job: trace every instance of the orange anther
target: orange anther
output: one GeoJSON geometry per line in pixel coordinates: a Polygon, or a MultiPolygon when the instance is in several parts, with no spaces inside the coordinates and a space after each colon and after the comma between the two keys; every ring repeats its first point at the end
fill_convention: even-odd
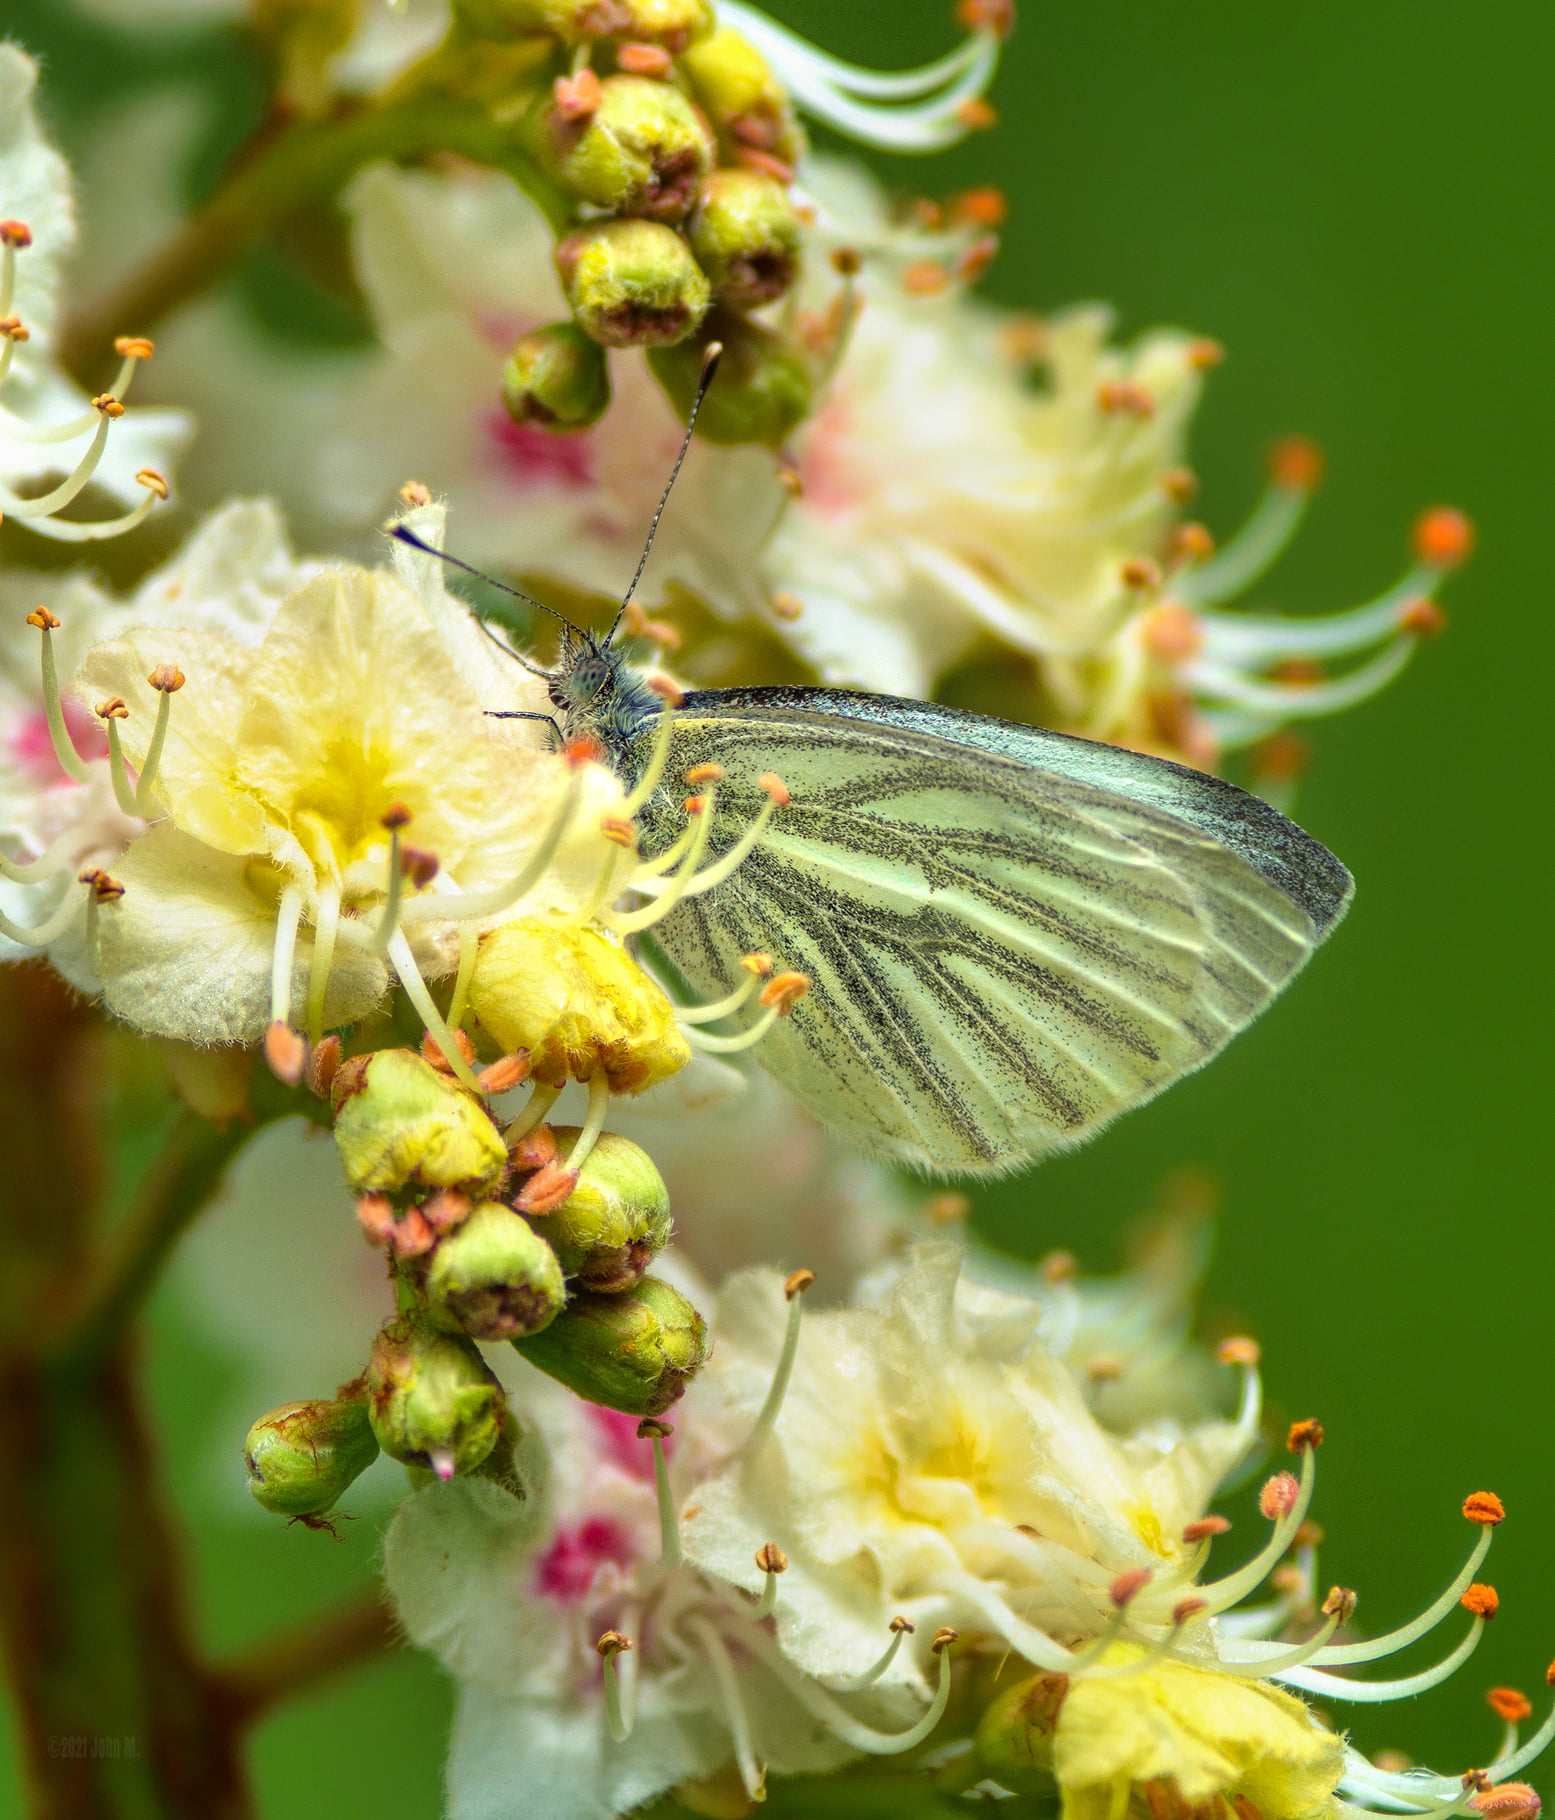
{"type": "Polygon", "coordinates": [[[1422,639],[1438,636],[1447,626],[1447,616],[1437,603],[1425,597],[1418,597],[1408,602],[1400,613],[1398,621],[1400,629],[1422,639]]]}
{"type": "Polygon", "coordinates": [[[811,983],[809,977],[797,971],[788,971],[774,975],[762,989],[758,999],[763,1008],[776,1009],[780,1017],[786,1016],[807,993],[811,983]]]}
{"type": "Polygon", "coordinates": [[[105,871],[98,871],[92,883],[94,900],[99,904],[115,901],[125,895],[125,886],[105,871]]]}
{"type": "Polygon", "coordinates": [[[307,1045],[304,1038],[282,1021],[275,1021],[268,1027],[264,1040],[264,1051],[267,1063],[277,1078],[287,1085],[295,1085],[301,1080],[307,1059],[307,1045]]]}
{"type": "Polygon", "coordinates": [[[570,122],[589,118],[599,109],[603,98],[600,80],[591,67],[585,66],[575,77],[559,76],[555,79],[552,89],[554,107],[561,120],[570,122]]]}
{"type": "Polygon", "coordinates": [[[1251,761],[1256,775],[1262,780],[1275,783],[1289,783],[1303,775],[1310,763],[1311,749],[1307,741],[1297,734],[1286,731],[1273,734],[1261,741],[1251,751],[1251,761]]]}
{"type": "Polygon", "coordinates": [[[816,1281],[815,1272],[806,1268],[802,1268],[791,1273],[784,1283],[784,1291],[785,1299],[791,1302],[810,1287],[816,1281]]]}
{"type": "Polygon", "coordinates": [[[1225,357],[1225,351],[1222,345],[1210,338],[1200,338],[1191,342],[1186,349],[1186,356],[1189,366],[1197,371],[1206,371],[1222,363],[1225,357]]]}
{"type": "MultiPolygon", "coordinates": [[[[440,1072],[450,1074],[454,1072],[438,1042],[429,1031],[423,1035],[420,1046],[421,1055],[428,1064],[440,1072]]],[[[474,1046],[467,1033],[460,1029],[452,1032],[454,1044],[463,1062],[468,1066],[472,1066],[475,1059],[474,1046]]]]}
{"type": "Polygon", "coordinates": [[[1031,366],[1043,358],[1048,346],[1048,329],[1043,320],[1030,314],[1010,318],[999,331],[999,339],[1007,358],[1022,366],[1031,366]]]}
{"type": "Polygon", "coordinates": [[[467,1219],[472,1209],[471,1197],[456,1189],[444,1187],[430,1196],[421,1204],[422,1215],[436,1233],[441,1234],[454,1230],[467,1219]]]}
{"type": "Polygon", "coordinates": [[[1131,414],[1142,419],[1149,419],[1155,413],[1155,399],[1147,388],[1127,380],[1107,380],[1097,387],[1096,400],[1099,410],[1109,414],[1131,414]]]}
{"type": "Polygon", "coordinates": [[[739,165],[765,174],[784,186],[791,184],[794,177],[793,167],[768,151],[749,145],[742,145],[736,150],[735,160],[739,165]]]}
{"type": "Polygon", "coordinates": [[[1322,663],[1311,658],[1291,657],[1280,660],[1271,667],[1270,674],[1275,681],[1288,687],[1303,688],[1314,687],[1324,680],[1326,673],[1322,663]]]}
{"type": "Polygon", "coordinates": [[[855,277],[861,270],[863,261],[860,251],[848,245],[834,248],[829,257],[829,261],[834,271],[845,278],[855,277]]]}
{"type": "Polygon", "coordinates": [[[1470,1804],[1476,1812],[1493,1820],[1536,1820],[1542,1806],[1540,1795],[1529,1785],[1521,1782],[1505,1782],[1485,1788],[1474,1797],[1470,1804]]]}
{"type": "Polygon", "coordinates": [[[554,1133],[549,1125],[541,1125],[515,1142],[509,1152],[509,1161],[513,1168],[520,1171],[531,1171],[542,1167],[554,1159],[557,1147],[554,1133]]]}
{"type": "Polygon", "coordinates": [[[1418,518],[1413,529],[1413,543],[1416,556],[1423,563],[1444,568],[1458,567],[1471,554],[1475,539],[1474,525],[1467,516],[1455,508],[1443,506],[1430,509],[1418,518]]]}
{"type": "Polygon", "coordinates": [[[1159,565],[1147,558],[1134,558],[1123,562],[1119,574],[1126,587],[1144,590],[1151,590],[1159,587],[1162,579],[1159,565]]]}
{"type": "Polygon", "coordinates": [[[1123,1571],[1115,1576],[1109,1588],[1109,1597],[1116,1608],[1123,1609],[1131,1602],[1151,1579],[1151,1570],[1142,1567],[1123,1571]]]}
{"type": "Polygon", "coordinates": [[[407,480],[397,491],[397,497],[405,504],[413,509],[423,507],[430,504],[432,500],[431,491],[424,484],[414,480],[407,480]]]}
{"type": "Polygon", "coordinates": [[[1505,1687],[1492,1687],[1487,1693],[1487,1702],[1498,1717],[1508,1724],[1520,1723],[1531,1715],[1532,1706],[1527,1697],[1518,1690],[1505,1687]]]}
{"type": "Polygon", "coordinates": [[[1015,0],[958,0],[955,12],[956,21],[967,31],[988,31],[1001,38],[1007,37],[1013,29],[1015,22],[1015,0]]]}
{"type": "Polygon", "coordinates": [[[998,114],[991,104],[982,98],[970,98],[960,103],[954,111],[955,117],[961,126],[968,132],[983,131],[993,128],[998,122],[998,114]]]}
{"type": "Polygon", "coordinates": [[[22,248],[30,246],[33,238],[30,228],[24,223],[15,219],[0,220],[0,243],[13,247],[22,248]]]}
{"type": "Polygon", "coordinates": [[[1002,190],[995,186],[978,186],[959,193],[952,202],[952,214],[957,222],[985,228],[994,228],[1003,224],[1008,212],[1007,200],[1002,190]]]}
{"type": "Polygon", "coordinates": [[[1296,1549],[1320,1547],[1325,1538],[1325,1533],[1320,1525],[1310,1520],[1306,1520],[1298,1528],[1290,1546],[1296,1549]]]}
{"type": "Polygon", "coordinates": [[[1232,1336],[1221,1341],[1215,1350],[1218,1363],[1229,1366],[1257,1367],[1261,1359],[1261,1351],[1257,1342],[1248,1336],[1232,1336]]]}
{"type": "Polygon", "coordinates": [[[1204,562],[1214,554],[1215,545],[1213,536],[1205,526],[1195,521],[1189,521],[1177,527],[1171,539],[1171,555],[1174,561],[1185,562],[1204,562]]]}
{"type": "Polygon", "coordinates": [[[147,676],[147,683],[157,692],[170,695],[182,689],[186,681],[185,674],[175,664],[165,663],[155,667],[147,676]]]}
{"type": "Polygon", "coordinates": [[[1231,1526],[1229,1520],[1218,1514],[1213,1513],[1185,1524],[1182,1533],[1183,1541],[1191,1545],[1227,1533],[1231,1526]]]}
{"type": "Polygon", "coordinates": [[[935,1633],[930,1645],[932,1653],[938,1655],[958,1640],[959,1633],[954,1629],[949,1627],[941,1627],[935,1633]]]}
{"type": "Polygon", "coordinates": [[[1358,1596],[1353,1590],[1335,1585],[1331,1587],[1320,1608],[1323,1616],[1336,1618],[1338,1628],[1348,1623],[1356,1608],[1358,1596]]]}
{"type": "Polygon", "coordinates": [[[440,862],[435,852],[406,845],[401,848],[401,871],[416,890],[424,890],[438,874],[440,862]]]}
{"type": "Polygon", "coordinates": [[[328,1098],[333,1080],[340,1064],[342,1049],[341,1038],[332,1033],[322,1039],[310,1055],[304,1078],[311,1091],[321,1098],[328,1098]]]}
{"type": "Polygon", "coordinates": [[[944,1225],[960,1224],[971,1215],[971,1203],[966,1195],[954,1192],[946,1192],[931,1197],[925,1205],[925,1214],[932,1223],[944,1225]]]}
{"type": "Polygon", "coordinates": [[[954,262],[954,274],[965,283],[973,283],[985,273],[997,255],[1000,244],[997,235],[989,234],[979,238],[957,256],[954,262]]]}
{"type": "Polygon", "coordinates": [[[1299,1492],[1299,1484],[1295,1476],[1288,1472],[1280,1472],[1267,1480],[1260,1492],[1259,1505],[1261,1512],[1266,1519],[1275,1521],[1287,1514],[1295,1505],[1299,1492]]]}
{"type": "Polygon", "coordinates": [[[133,357],[142,360],[152,359],[154,352],[154,344],[149,338],[133,336],[120,336],[114,342],[115,351],[124,358],[133,357]]]}
{"type": "Polygon", "coordinates": [[[1179,468],[1170,470],[1162,475],[1159,483],[1163,492],[1169,500],[1178,505],[1187,505],[1197,496],[1198,482],[1196,477],[1189,469],[1179,468]]]}
{"type": "Polygon", "coordinates": [[[769,603],[774,616],[785,621],[791,621],[800,617],[804,610],[803,603],[797,595],[785,590],[779,590],[772,595],[769,603]]]}
{"type": "Polygon", "coordinates": [[[390,805],[379,818],[381,826],[392,833],[406,826],[412,819],[412,813],[402,802],[390,805]]]}
{"type": "Polygon", "coordinates": [[[1194,1596],[1189,1596],[1177,1601],[1172,1610],[1172,1620],[1174,1625],[1180,1627],[1209,1608],[1206,1601],[1194,1596]]]}
{"type": "Polygon", "coordinates": [[[1502,1502],[1496,1494],[1486,1491],[1476,1491],[1468,1496],[1463,1503],[1462,1512],[1465,1518],[1474,1523],[1495,1527],[1505,1519],[1506,1513],[1502,1502]]]}
{"type": "Polygon", "coordinates": [[[754,1560],[758,1569],[764,1573],[780,1574],[786,1571],[789,1565],[787,1555],[774,1543],[769,1542],[762,1545],[755,1553],[754,1560]]]}
{"type": "Polygon", "coordinates": [[[1073,1254],[1062,1250],[1056,1250],[1047,1254],[1038,1262],[1037,1269],[1044,1282],[1054,1285],[1071,1281],[1078,1275],[1079,1265],[1073,1254]]]}
{"type": "Polygon", "coordinates": [[[649,1417],[639,1422],[636,1433],[638,1439],[657,1439],[662,1440],[670,1438],[675,1432],[673,1425],[660,1419],[649,1417]]]}
{"type": "Polygon", "coordinates": [[[1094,1387],[1118,1381],[1125,1373],[1125,1367],[1122,1361],[1114,1357],[1103,1356],[1092,1359],[1085,1368],[1087,1377],[1094,1387]]]}
{"type": "Polygon", "coordinates": [[[660,45],[634,42],[620,44],[617,53],[617,65],[623,72],[666,81],[673,73],[674,64],[671,54],[660,45]]]}
{"type": "Polygon", "coordinates": [[[685,698],[684,693],[677,685],[667,678],[660,675],[650,675],[644,679],[647,687],[674,708],[682,706],[685,698]]]}
{"type": "Polygon", "coordinates": [[[20,318],[13,314],[0,318],[0,335],[15,343],[21,343],[30,339],[30,332],[22,323],[20,318]]]}
{"type": "Polygon", "coordinates": [[[1290,491],[1310,493],[1321,483],[1324,472],[1324,459],[1321,449],[1314,441],[1302,436],[1288,436],[1277,441],[1270,450],[1268,458],[1268,471],[1273,484],[1290,491]]]}
{"type": "Polygon", "coordinates": [[[40,605],[26,616],[25,623],[47,632],[59,628],[63,622],[45,606],[40,605]]]}
{"type": "Polygon", "coordinates": [[[900,1615],[895,1615],[890,1622],[889,1629],[894,1634],[913,1634],[916,1630],[916,1622],[910,1618],[900,1615]]]}
{"type": "Polygon", "coordinates": [[[696,794],[683,799],[683,809],[688,816],[697,816],[701,814],[707,809],[709,799],[704,794],[696,794]]]}
{"type": "Polygon", "coordinates": [[[1203,624],[1199,615],[1182,603],[1166,599],[1157,605],[1140,621],[1138,636],[1147,653],[1161,663],[1177,665],[1190,661],[1201,649],[1204,638],[1203,624]]]}
{"type": "Polygon", "coordinates": [[[135,481],[155,494],[159,499],[166,501],[170,495],[169,483],[161,473],[151,468],[145,468],[136,472],[135,481]]]}
{"type": "Polygon", "coordinates": [[[393,1208],[388,1198],[382,1194],[370,1193],[357,1197],[356,1214],[364,1236],[371,1244],[380,1245],[388,1242],[392,1236],[394,1224],[393,1208]]]}
{"type": "Polygon", "coordinates": [[[1494,1618],[1499,1608],[1499,1597],[1493,1586],[1474,1582],[1463,1595],[1459,1603],[1474,1616],[1485,1619],[1494,1618]]]}
{"type": "Polygon", "coordinates": [[[604,748],[598,740],[589,735],[581,735],[569,740],[563,748],[563,755],[569,766],[577,770],[588,764],[603,762],[604,748]]]}
{"type": "Polygon", "coordinates": [[[100,719],[124,719],[128,717],[128,709],[122,698],[115,696],[96,704],[94,711],[100,719]]]}
{"type": "Polygon", "coordinates": [[[523,1049],[500,1058],[484,1069],[477,1077],[477,1082],[483,1094],[493,1097],[509,1091],[527,1076],[529,1064],[529,1053],[523,1049]]]}
{"type": "Polygon", "coordinates": [[[758,778],[758,785],[768,796],[777,809],[788,807],[791,799],[787,786],[777,774],[770,772],[763,772],[758,778]]]}
{"type": "Polygon", "coordinates": [[[121,402],[110,393],[97,394],[91,401],[93,408],[109,419],[116,419],[123,416],[126,409],[121,402]]]}
{"type": "Polygon", "coordinates": [[[738,965],[745,971],[760,979],[769,979],[774,971],[774,964],[769,955],[757,952],[743,956],[738,965]]]}
{"type": "Polygon", "coordinates": [[[559,1167],[552,1162],[538,1170],[525,1184],[513,1204],[518,1211],[539,1217],[553,1212],[571,1198],[579,1179],[579,1172],[559,1167]]]}
{"type": "Polygon", "coordinates": [[[1313,1417],[1293,1423],[1288,1432],[1286,1445],[1289,1451],[1298,1453],[1321,1446],[1324,1439],[1324,1431],[1320,1422],[1313,1417]]]}
{"type": "Polygon", "coordinates": [[[620,1631],[608,1630],[597,1639],[595,1647],[601,1658],[608,1660],[633,1648],[633,1642],[620,1631]]]}
{"type": "Polygon", "coordinates": [[[944,265],[932,260],[918,260],[905,265],[901,273],[901,285],[909,295],[920,296],[936,295],[945,291],[950,283],[950,274],[944,265]]]}
{"type": "Polygon", "coordinates": [[[627,849],[634,848],[636,841],[636,832],[634,824],[629,818],[607,816],[601,819],[600,832],[607,841],[627,849]]]}
{"type": "Polygon", "coordinates": [[[691,767],[684,775],[684,781],[689,787],[696,789],[703,785],[722,781],[725,775],[723,767],[715,763],[705,763],[691,767]]]}

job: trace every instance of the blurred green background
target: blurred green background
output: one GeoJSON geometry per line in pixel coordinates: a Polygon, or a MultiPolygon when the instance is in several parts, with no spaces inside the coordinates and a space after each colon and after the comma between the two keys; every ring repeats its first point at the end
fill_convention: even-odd
{"type": "MultiPolygon", "coordinates": [[[[1269,438],[1302,429],[1326,446],[1330,477],[1299,544],[1259,603],[1314,612],[1368,597],[1396,575],[1415,511],[1441,499],[1463,505],[1480,525],[1480,554],[1446,595],[1452,627],[1381,700],[1320,727],[1299,816],[1352,866],[1360,891],[1349,921],[1292,993],[1221,1061],[1082,1151],[976,1197],[983,1233],[1029,1254],[1063,1244],[1094,1270],[1116,1262],[1118,1236],[1172,1168],[1199,1163],[1222,1181],[1224,1202],[1208,1304],[1261,1336],[1274,1403],[1327,1424],[1316,1512],[1328,1532],[1323,1574],[1358,1588],[1369,1629],[1399,1622],[1437,1591],[1472,1538],[1457,1502],[1483,1484],[1511,1510],[1488,1569],[1505,1603],[1478,1657],[1452,1684],[1405,1708],[1356,1709],[1358,1743],[1400,1747],[1451,1771],[1487,1759],[1496,1733],[1483,1690],[1507,1682],[1538,1696],[1555,1636],[1555,1471],[1547,1428],[1552,1264],[1547,1162],[1549,967],[1538,958],[1551,900],[1546,695],[1551,683],[1552,396],[1548,336],[1555,12],[1525,0],[1491,7],[1384,0],[1285,7],[1228,1],[1026,3],[997,88],[1001,127],[940,160],[883,167],[915,191],[997,180],[1013,206],[991,293],[1038,310],[1096,296],[1115,302],[1125,330],[1177,322],[1227,345],[1193,441],[1207,522],[1225,533],[1254,499],[1269,438]]],[[[192,1533],[202,1627],[216,1645],[235,1645],[370,1574],[378,1536],[364,1519],[338,1544],[296,1528],[212,1517],[205,1491],[225,1373],[163,1297],[150,1340],[171,1476],[192,1533]]],[[[257,1765],[266,1820],[416,1820],[435,1814],[448,1690],[426,1662],[404,1657],[284,1713],[261,1733],[257,1765]]],[[[173,68],[223,87],[238,132],[251,93],[235,45],[220,34],[126,43],[74,21],[64,0],[8,0],[0,26],[49,62],[44,99],[67,143],[111,102],[173,68]]],[[[951,41],[943,0],[775,0],[771,10],[841,54],[882,65],[927,58],[951,41]]],[[[13,1776],[0,1761],[0,1813],[14,1809],[13,1776]]]]}

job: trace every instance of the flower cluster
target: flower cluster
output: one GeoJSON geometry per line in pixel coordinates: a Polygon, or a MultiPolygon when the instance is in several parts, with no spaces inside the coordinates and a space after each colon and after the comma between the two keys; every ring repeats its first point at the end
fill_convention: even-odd
{"type": "MultiPolygon", "coordinates": [[[[1315,1529],[1307,1522],[1322,1428],[1308,1421],[1290,1429],[1300,1472],[1276,1471],[1260,1493],[1268,1538],[1233,1572],[1207,1572],[1212,1543],[1230,1527],[1206,1508],[1217,1484],[1255,1448],[1261,1423],[1256,1347],[1234,1340],[1219,1351],[1244,1384],[1235,1419],[1155,1420],[1111,1432],[1089,1407],[1089,1379],[1068,1360],[1081,1285],[1048,1302],[972,1286],[961,1277],[958,1247],[943,1241],[917,1249],[881,1306],[800,1316],[810,1272],[737,1276],[718,1300],[716,1357],[669,1423],[630,1424],[525,1384],[517,1397],[524,1434],[500,1472],[414,1495],[388,1535],[388,1578],[406,1629],[459,1676],[462,1692],[451,1767],[451,1811],[605,1820],[670,1787],[696,1812],[747,1812],[771,1773],[796,1774],[907,1754],[946,1790],[1058,1794],[1067,1815],[1168,1814],[1204,1806],[1289,1820],[1356,1812],[1537,1814],[1537,1797],[1512,1779],[1547,1744],[1555,1718],[1522,1745],[1513,1726],[1489,1767],[1458,1778],[1379,1769],[1285,1688],[1360,1702],[1405,1698],[1448,1677],[1469,1657],[1498,1601],[1478,1574],[1503,1507],[1482,1491],[1463,1504],[1477,1538],[1462,1568],[1412,1624],[1360,1643],[1332,1641],[1356,1610],[1355,1593],[1336,1587],[1318,1602],[1315,1529]],[[1465,1638],[1432,1669],[1388,1681],[1332,1673],[1389,1656],[1431,1631],[1461,1603],[1471,1615],[1465,1638]],[[1274,1597],[1247,1604],[1267,1580],[1274,1597]]],[[[1124,1355],[1113,1366],[1125,1377],[1144,1362],[1124,1355]]]]}

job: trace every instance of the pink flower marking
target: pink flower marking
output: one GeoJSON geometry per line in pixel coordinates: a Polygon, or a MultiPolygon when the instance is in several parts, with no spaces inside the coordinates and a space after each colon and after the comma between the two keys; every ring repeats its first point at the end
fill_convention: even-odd
{"type": "Polygon", "coordinates": [[[565,1603],[579,1602],[589,1594],[599,1569],[607,1563],[628,1564],[636,1554],[625,1531],[607,1518],[589,1518],[574,1527],[558,1529],[549,1548],[535,1563],[534,1586],[537,1593],[565,1603]]]}
{"type": "MultiPolygon", "coordinates": [[[[638,1417],[587,1403],[585,1408],[596,1429],[601,1452],[626,1474],[652,1483],[654,1470],[651,1443],[638,1437],[638,1417]]],[[[673,1456],[675,1439],[668,1436],[664,1442],[666,1458],[673,1456]]]]}
{"type": "MultiPolygon", "coordinates": [[[[22,719],[11,735],[9,743],[13,761],[41,787],[55,784],[64,777],[55,754],[45,710],[40,706],[22,719]]],[[[106,756],[108,742],[99,723],[89,710],[74,701],[65,701],[62,705],[66,728],[79,755],[89,761],[106,756]]]]}
{"type": "Polygon", "coordinates": [[[482,427],[501,474],[523,490],[553,488],[580,490],[595,484],[592,444],[588,432],[552,433],[534,425],[514,423],[501,409],[483,414],[482,427]]]}

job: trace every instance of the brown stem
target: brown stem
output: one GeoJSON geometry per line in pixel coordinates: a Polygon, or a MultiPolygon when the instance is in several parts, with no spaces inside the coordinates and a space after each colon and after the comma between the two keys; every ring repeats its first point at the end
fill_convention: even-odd
{"type": "Polygon", "coordinates": [[[390,1610],[380,1593],[372,1590],[286,1630],[217,1666],[214,1672],[239,1723],[252,1723],[276,1705],[323,1681],[381,1655],[397,1645],[397,1635],[390,1610]]]}

